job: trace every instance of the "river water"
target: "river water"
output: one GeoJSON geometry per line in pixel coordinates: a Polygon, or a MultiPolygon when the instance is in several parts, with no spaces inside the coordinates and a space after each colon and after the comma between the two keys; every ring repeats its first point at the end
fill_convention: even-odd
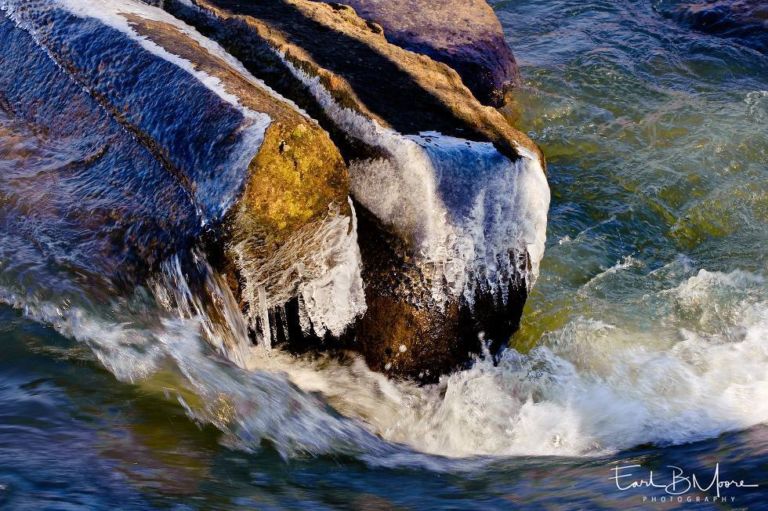
{"type": "MultiPolygon", "coordinates": [[[[546,254],[520,330],[496,364],[481,357],[472,369],[425,388],[387,381],[354,361],[294,360],[275,350],[247,349],[230,357],[249,371],[210,355],[200,337],[241,337],[245,327],[232,315],[226,292],[202,259],[194,260],[212,296],[218,294],[227,330],[208,322],[175,261],[170,261],[152,285],[116,302],[93,281],[37,254],[34,237],[4,229],[0,257],[0,343],[0,505],[9,509],[401,509],[607,509],[695,507],[699,509],[764,508],[768,473],[768,283],[768,59],[741,42],[695,33],[659,14],[650,1],[551,1],[494,2],[522,69],[524,85],[518,96],[520,125],[545,151],[552,194],[546,254]],[[618,489],[614,471],[647,478],[650,469],[665,483],[673,464],[708,485],[719,463],[720,480],[741,480],[758,487],[721,489],[725,502],[710,502],[717,490],[692,489],[672,502],[649,502],[669,496],[662,489],[618,489]]],[[[0,117],[0,189],[21,183],[31,163],[37,171],[64,168],[73,159],[67,148],[0,117]]],[[[4,215],[18,205],[1,195],[4,215]]]]}

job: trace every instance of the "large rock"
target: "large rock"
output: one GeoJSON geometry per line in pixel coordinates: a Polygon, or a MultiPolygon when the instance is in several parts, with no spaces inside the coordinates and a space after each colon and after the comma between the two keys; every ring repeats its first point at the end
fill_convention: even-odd
{"type": "Polygon", "coordinates": [[[298,109],[245,71],[242,66],[214,44],[161,10],[136,3],[88,0],[8,1],[0,18],[0,107],[45,145],[69,148],[72,158],[46,166],[46,172],[22,164],[0,178],[4,227],[32,239],[46,255],[72,266],[76,272],[101,274],[111,281],[135,285],[175,254],[185,253],[205,239],[241,301],[255,331],[268,343],[274,333],[274,310],[289,301],[299,301],[304,328],[319,336],[341,333],[364,308],[358,246],[348,197],[349,179],[344,161],[325,131],[298,109]]]}
{"type": "Polygon", "coordinates": [[[352,194],[359,207],[360,223],[359,235],[368,310],[356,326],[356,339],[348,345],[363,353],[373,369],[429,380],[466,362],[469,353],[478,351],[483,335],[502,345],[517,327],[527,292],[535,280],[543,250],[549,194],[539,150],[526,136],[512,128],[495,109],[481,105],[451,67],[391,43],[377,26],[359,17],[352,8],[304,0],[285,0],[245,3],[232,0],[164,0],[163,7],[221,43],[253,73],[306,110],[329,131],[349,163],[352,194]]]}
{"type": "MultiPolygon", "coordinates": [[[[437,61],[444,62],[457,71],[465,83],[480,101],[497,106],[503,103],[505,92],[518,81],[518,69],[513,53],[505,41],[501,25],[493,10],[485,0],[340,0],[334,3],[352,6],[363,19],[381,26],[387,40],[409,50],[427,55],[437,61]]],[[[375,31],[377,25],[370,25],[375,31]]]]}
{"type": "Polygon", "coordinates": [[[675,0],[662,0],[657,7],[662,12],[697,30],[725,37],[737,38],[744,44],[764,53],[768,53],[768,3],[764,0],[712,0],[695,2],[675,0]]]}

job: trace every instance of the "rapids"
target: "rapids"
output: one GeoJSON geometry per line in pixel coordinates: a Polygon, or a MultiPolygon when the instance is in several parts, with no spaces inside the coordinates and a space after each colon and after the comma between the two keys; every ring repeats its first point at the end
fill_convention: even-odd
{"type": "MultiPolygon", "coordinates": [[[[732,473],[768,485],[768,279],[768,58],[738,41],[693,32],[656,12],[652,1],[492,1],[523,70],[524,85],[517,96],[519,124],[547,154],[551,195],[546,250],[518,332],[501,356],[481,355],[472,368],[425,387],[386,379],[355,359],[295,358],[264,343],[252,347],[245,336],[247,328],[226,285],[194,247],[179,247],[152,280],[123,297],[98,275],[44,254],[46,227],[20,224],[13,194],[22,170],[38,181],[43,172],[64,174],[73,160],[83,159],[66,141],[49,140],[8,118],[0,116],[0,283],[2,356],[0,378],[0,502],[19,509],[75,503],[92,508],[199,508],[276,507],[359,508],[367,502],[406,507],[472,507],[471,499],[483,499],[483,508],[565,506],[576,501],[611,507],[639,506],[638,496],[617,492],[609,480],[611,463],[681,464],[706,471],[717,461],[732,473]]],[[[738,493],[741,505],[759,502],[757,494],[738,493]]]]}

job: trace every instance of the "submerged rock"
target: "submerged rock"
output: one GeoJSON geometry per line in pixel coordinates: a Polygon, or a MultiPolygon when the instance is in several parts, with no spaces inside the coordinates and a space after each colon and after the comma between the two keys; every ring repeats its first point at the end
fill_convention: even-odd
{"type": "Polygon", "coordinates": [[[375,32],[381,30],[388,41],[409,50],[427,55],[437,61],[445,63],[457,71],[465,83],[480,101],[497,106],[501,106],[506,91],[519,80],[517,66],[513,53],[505,41],[501,25],[493,10],[485,0],[340,0],[336,3],[354,8],[358,15],[369,22],[369,27],[375,32]]]}
{"type": "Polygon", "coordinates": [[[768,3],[764,0],[711,0],[694,2],[675,0],[663,0],[657,3],[657,8],[663,13],[674,18],[696,30],[725,37],[736,38],[744,44],[764,53],[768,53],[768,3]]]}
{"type": "Polygon", "coordinates": [[[424,55],[418,55],[389,42],[381,30],[346,7],[302,0],[245,3],[231,0],[165,0],[162,6],[219,42],[275,90],[292,99],[323,124],[349,162],[352,194],[360,215],[359,242],[363,258],[363,276],[366,286],[367,312],[356,325],[356,338],[345,345],[363,353],[373,369],[429,380],[462,364],[472,352],[478,352],[483,335],[502,345],[517,327],[527,292],[535,280],[543,251],[549,195],[540,151],[526,136],[512,128],[494,108],[481,106],[453,69],[424,55]]]}
{"type": "Polygon", "coordinates": [[[33,166],[18,165],[17,174],[0,176],[4,227],[25,232],[49,257],[68,262],[77,272],[93,272],[131,285],[171,256],[188,250],[205,238],[219,253],[219,269],[230,276],[230,283],[259,333],[268,344],[273,332],[268,311],[290,300],[300,300],[307,329],[321,336],[328,332],[339,336],[364,308],[356,232],[348,197],[349,181],[345,163],[325,131],[293,105],[253,77],[219,47],[163,11],[131,2],[84,0],[7,1],[0,19],[0,108],[46,143],[71,147],[72,157],[42,173],[33,166]]]}

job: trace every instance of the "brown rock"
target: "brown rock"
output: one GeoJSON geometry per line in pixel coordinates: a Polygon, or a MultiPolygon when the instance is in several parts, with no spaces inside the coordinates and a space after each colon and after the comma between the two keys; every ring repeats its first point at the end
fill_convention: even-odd
{"type": "MultiPolygon", "coordinates": [[[[24,31],[3,15],[4,68],[0,72],[0,97],[7,97],[16,118],[45,128],[50,136],[68,139],[75,148],[95,140],[107,145],[105,155],[123,158],[125,162],[104,159],[62,170],[61,182],[72,183],[74,195],[66,196],[64,186],[51,187],[44,200],[68,202],[67,221],[55,223],[50,235],[66,237],[70,223],[80,243],[91,247],[70,256],[78,267],[103,269],[108,278],[119,274],[136,285],[140,265],[151,271],[171,255],[190,249],[202,238],[212,239],[221,269],[225,270],[254,327],[264,336],[272,335],[263,313],[299,296],[305,288],[332,271],[337,261],[359,258],[348,199],[349,181],[346,165],[327,133],[314,121],[251,76],[232,59],[158,9],[152,15],[127,7],[117,12],[74,13],[54,3],[34,3],[16,8],[15,16],[23,21],[24,31]],[[118,30],[98,16],[121,17],[127,24],[118,30]],[[110,220],[100,219],[99,208],[110,206],[110,220]],[[31,31],[40,48],[24,30],[31,31]],[[25,59],[36,64],[24,67],[25,59]]],[[[308,311],[319,336],[327,330],[321,312],[308,311]]],[[[339,293],[363,294],[359,279],[350,279],[339,293]]],[[[49,209],[40,201],[33,216],[42,214],[49,209]]],[[[346,321],[352,321],[358,309],[350,308],[346,321]]],[[[324,281],[327,290],[337,283],[324,281]]],[[[32,202],[34,195],[19,199],[32,202]]]]}
{"type": "Polygon", "coordinates": [[[338,4],[349,5],[363,18],[379,26],[389,42],[409,50],[426,55],[455,69],[469,88],[481,102],[495,106],[502,106],[505,94],[519,79],[517,66],[513,53],[505,41],[501,25],[493,10],[485,0],[339,0],[338,4]]]}
{"type": "MultiPolygon", "coordinates": [[[[300,69],[318,78],[338,103],[401,133],[435,131],[471,140],[490,141],[505,155],[515,160],[518,156],[517,145],[541,154],[528,137],[512,127],[496,109],[481,105],[464,85],[459,75],[451,68],[422,55],[415,54],[390,43],[374,31],[351,9],[342,9],[309,0],[284,0],[243,4],[235,0],[193,0],[196,10],[177,0],[170,0],[163,5],[170,12],[192,23],[221,43],[257,75],[280,92],[305,107],[308,98],[304,87],[285,73],[285,66],[275,51],[300,69]]],[[[318,109],[309,107],[313,116],[318,109]]]]}
{"type": "MultiPolygon", "coordinates": [[[[524,243],[493,230],[513,216],[546,215],[548,197],[535,207],[524,201],[512,206],[487,205],[488,225],[478,225],[489,236],[495,232],[498,254],[487,256],[506,269],[491,277],[466,268],[450,276],[451,259],[439,254],[442,249],[458,250],[454,234],[432,232],[435,223],[466,238],[473,213],[467,209],[483,192],[502,202],[516,191],[501,192],[483,187],[511,181],[526,173],[517,166],[522,160],[544,165],[540,151],[527,137],[510,126],[496,109],[481,105],[450,67],[391,43],[350,8],[304,0],[244,3],[231,0],[193,0],[194,8],[176,0],[168,0],[164,7],[221,43],[251,71],[282,94],[296,101],[328,130],[350,164],[353,190],[360,219],[359,237],[368,310],[357,326],[357,338],[346,345],[364,353],[372,368],[428,380],[462,365],[480,345],[478,337],[483,332],[501,345],[516,328],[533,274],[528,271],[533,262],[524,243]],[[462,278],[478,284],[465,293],[454,288],[462,278]],[[444,161],[430,160],[432,151],[447,151],[444,161]],[[436,131],[453,138],[414,135],[436,131]],[[476,165],[475,177],[466,172],[476,165]],[[451,160],[469,157],[466,163],[451,160]]],[[[540,168],[530,171],[539,182],[545,181],[540,168]]]]}

